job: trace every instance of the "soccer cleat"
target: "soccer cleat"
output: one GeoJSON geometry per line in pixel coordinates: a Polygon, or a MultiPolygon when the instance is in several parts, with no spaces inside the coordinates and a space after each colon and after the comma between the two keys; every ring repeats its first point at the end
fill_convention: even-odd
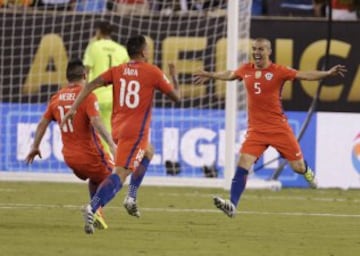
{"type": "Polygon", "coordinates": [[[94,232],[94,213],[93,213],[90,205],[87,205],[82,209],[84,221],[85,222],[84,229],[85,233],[89,234],[93,234],[94,232]]]}
{"type": "Polygon", "coordinates": [[[123,203],[123,205],[127,211],[129,215],[134,216],[139,218],[140,217],[140,213],[137,207],[136,200],[134,198],[130,197],[126,197],[123,203]]]}
{"type": "Polygon", "coordinates": [[[235,216],[236,212],[236,208],[235,207],[229,200],[225,200],[219,197],[215,196],[214,198],[213,196],[214,204],[218,209],[219,209],[223,211],[227,216],[231,218],[235,216]]]}
{"type": "Polygon", "coordinates": [[[108,226],[105,221],[103,217],[99,211],[97,211],[94,215],[94,225],[93,223],[94,228],[101,230],[108,229],[108,226]]]}
{"type": "Polygon", "coordinates": [[[317,188],[317,184],[316,182],[315,175],[312,170],[308,167],[305,173],[304,172],[304,177],[305,179],[309,184],[311,188],[317,188]]]}

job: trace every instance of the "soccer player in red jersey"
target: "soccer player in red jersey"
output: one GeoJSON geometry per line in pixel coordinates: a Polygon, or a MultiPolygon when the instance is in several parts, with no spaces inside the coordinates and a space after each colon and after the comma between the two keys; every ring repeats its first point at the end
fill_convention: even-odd
{"type": "Polygon", "coordinates": [[[337,65],[326,71],[300,71],[276,64],[271,62],[270,58],[271,52],[271,45],[270,41],[264,38],[258,38],[253,41],[252,46],[252,55],[254,62],[241,65],[238,69],[234,71],[213,72],[201,71],[195,73],[195,83],[202,83],[210,79],[229,80],[242,80],[247,91],[248,107],[248,128],[245,140],[240,151],[240,155],[230,191],[230,200],[225,200],[219,197],[214,197],[214,204],[231,218],[235,215],[237,206],[241,195],[245,187],[249,170],[255,162],[269,146],[273,147],[287,160],[294,171],[303,175],[312,188],[316,187],[315,177],[313,172],[307,164],[303,157],[301,149],[283,111],[281,103],[281,93],[282,87],[287,80],[319,80],[326,77],[338,75],[343,76],[347,69],[341,65],[337,65]]]}
{"type": "Polygon", "coordinates": [[[113,137],[117,139],[118,147],[115,160],[115,171],[100,186],[92,200],[84,209],[85,232],[91,235],[94,231],[94,214],[98,208],[106,205],[116,194],[122,187],[128,175],[136,170],[142,161],[146,151],[149,146],[149,129],[152,112],[152,107],[153,97],[155,90],[159,90],[166,95],[172,100],[176,102],[180,100],[177,90],[177,84],[174,67],[170,65],[170,70],[173,80],[174,87],[159,68],[147,62],[149,51],[144,37],[140,35],[129,38],[127,45],[127,50],[131,60],[127,63],[111,68],[84,87],[78,96],[73,105],[67,113],[64,118],[61,125],[63,125],[75,115],[77,109],[90,92],[99,87],[113,84],[113,101],[112,126],[113,137]]]}
{"type": "MultiPolygon", "coordinates": [[[[109,146],[112,154],[116,154],[116,146],[99,117],[99,109],[96,96],[92,93],[86,98],[78,109],[76,115],[73,120],[67,120],[65,124],[61,127],[61,134],[63,145],[62,151],[65,162],[73,171],[76,176],[83,180],[88,180],[88,186],[91,198],[93,197],[100,183],[108,177],[112,172],[114,164],[110,157],[104,150],[100,142],[99,133],[109,146]]],[[[44,134],[51,121],[55,121],[60,124],[65,114],[71,106],[79,93],[85,84],[86,78],[86,70],[81,60],[73,60],[68,63],[66,74],[69,84],[54,95],[51,99],[46,110],[37,127],[33,144],[26,158],[26,163],[32,163],[37,154],[41,159],[41,153],[39,147],[44,134]]],[[[107,228],[107,226],[102,218],[100,213],[94,217],[99,221],[99,228],[107,228]]]]}

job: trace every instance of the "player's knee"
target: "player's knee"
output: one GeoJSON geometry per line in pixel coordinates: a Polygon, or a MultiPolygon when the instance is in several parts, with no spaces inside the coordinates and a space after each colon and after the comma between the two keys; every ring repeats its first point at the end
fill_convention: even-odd
{"type": "Polygon", "coordinates": [[[251,170],[250,169],[255,162],[256,161],[256,157],[252,155],[248,154],[241,154],[237,165],[247,170],[251,170]]]}
{"type": "Polygon", "coordinates": [[[153,157],[154,153],[154,148],[150,143],[146,149],[145,153],[145,157],[147,157],[150,161],[153,157]]]}
{"type": "Polygon", "coordinates": [[[130,170],[126,168],[117,166],[116,168],[115,166],[115,172],[120,178],[122,184],[124,184],[128,175],[131,173],[131,170],[130,170]]]}

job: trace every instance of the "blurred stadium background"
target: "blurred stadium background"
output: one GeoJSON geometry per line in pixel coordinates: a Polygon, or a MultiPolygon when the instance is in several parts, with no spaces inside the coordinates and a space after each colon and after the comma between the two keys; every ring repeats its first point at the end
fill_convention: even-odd
{"type": "Polygon", "coordinates": [[[128,255],[268,255],[318,255],[360,255],[359,235],[360,139],[360,55],[359,19],[342,21],[328,20],[326,5],[316,6],[311,1],[251,0],[229,1],[141,0],[136,1],[74,0],[2,0],[0,4],[0,182],[0,255],[112,255],[120,253],[128,255]],[[177,65],[182,92],[187,97],[178,105],[173,105],[159,95],[155,97],[151,139],[155,146],[155,155],[144,181],[145,186],[139,190],[139,207],[143,214],[141,219],[135,221],[121,209],[122,193],[110,204],[105,213],[110,228],[105,232],[98,232],[89,240],[82,232],[82,220],[78,210],[87,199],[86,184],[76,179],[64,163],[61,154],[61,141],[57,125],[53,125],[47,133],[41,146],[43,158],[30,166],[25,165],[24,159],[32,142],[37,123],[51,95],[66,83],[64,71],[68,60],[72,58],[82,58],[86,46],[95,33],[95,25],[98,20],[109,20],[115,28],[112,38],[125,45],[128,36],[140,33],[146,35],[152,51],[151,62],[166,70],[167,62],[172,61],[177,65]],[[281,172],[282,161],[273,149],[269,149],[254,167],[254,173],[248,184],[249,188],[286,188],[280,191],[256,190],[246,191],[239,207],[238,217],[230,220],[212,206],[211,196],[215,194],[226,196],[229,179],[246,126],[246,101],[240,85],[227,85],[230,89],[226,92],[224,84],[211,82],[203,86],[193,87],[191,73],[200,68],[213,71],[235,67],[249,58],[249,41],[257,37],[269,37],[273,47],[272,61],[300,69],[319,69],[339,63],[348,66],[347,77],[322,81],[319,95],[317,82],[296,82],[285,85],[283,92],[283,104],[295,133],[299,134],[309,116],[308,112],[314,98],[318,96],[316,107],[300,142],[307,160],[315,169],[320,188],[342,188],[338,189],[307,190],[303,177],[293,173],[287,165],[281,172]],[[124,2],[139,2],[135,6],[124,2]],[[228,10],[226,2],[235,9],[228,10]],[[268,182],[275,175],[277,180],[268,182]]]}
{"type": "MultiPolygon", "coordinates": [[[[301,141],[305,156],[311,166],[316,170],[320,187],[360,188],[359,104],[360,98],[359,53],[354,46],[359,45],[358,29],[359,21],[332,21],[329,29],[329,20],[325,17],[289,17],[251,16],[252,1],[244,1],[234,4],[238,10],[227,10],[224,1],[204,1],[193,2],[199,4],[183,6],[184,1],[151,1],[145,5],[139,4],[136,9],[125,10],[119,2],[109,1],[103,6],[92,5],[92,1],[70,1],[70,5],[59,5],[34,2],[36,6],[22,7],[16,5],[29,4],[33,1],[4,1],[0,16],[1,52],[0,76],[1,86],[0,95],[1,145],[0,179],[16,179],[75,180],[62,160],[59,133],[56,125],[51,127],[42,145],[43,159],[30,166],[26,166],[23,161],[29,149],[37,122],[51,95],[65,84],[64,68],[70,58],[82,58],[87,44],[93,36],[96,21],[103,19],[110,21],[116,29],[112,37],[123,45],[131,34],[140,33],[147,36],[152,52],[152,62],[165,70],[169,61],[175,62],[178,68],[181,90],[186,99],[175,107],[158,94],[154,101],[154,114],[151,139],[156,149],[156,154],[147,175],[147,182],[155,184],[173,184],[226,187],[226,178],[231,176],[233,164],[246,127],[246,101],[240,86],[228,86],[227,96],[224,84],[211,82],[203,86],[191,86],[191,73],[197,69],[218,70],[235,67],[248,59],[249,38],[268,37],[273,45],[273,61],[300,69],[323,69],[325,61],[330,65],[340,63],[346,65],[349,71],[345,79],[333,79],[323,82],[317,106],[301,141]],[[236,98],[230,96],[236,94],[236,98]]],[[[317,82],[296,82],[284,86],[283,103],[293,129],[298,134],[307,116],[307,112],[319,86],[317,82]]],[[[267,181],[282,163],[274,151],[270,148],[255,166],[256,178],[267,181]]],[[[304,180],[286,166],[278,179],[284,187],[306,187],[304,180]]]]}
{"type": "MultiPolygon", "coordinates": [[[[2,3],[0,32],[1,38],[0,89],[1,144],[0,179],[16,179],[75,180],[62,160],[59,133],[56,124],[49,130],[42,145],[43,159],[30,166],[26,166],[23,161],[30,147],[36,125],[51,95],[66,83],[64,71],[67,61],[72,58],[82,58],[86,46],[94,35],[96,22],[102,19],[110,21],[115,27],[114,39],[123,44],[131,34],[141,33],[147,36],[152,52],[152,62],[165,70],[169,61],[175,62],[178,68],[181,90],[186,99],[175,107],[159,95],[155,98],[151,140],[155,146],[156,154],[145,179],[147,184],[164,184],[227,187],[246,125],[246,102],[241,86],[230,86],[227,95],[224,84],[218,82],[196,87],[192,85],[191,73],[198,69],[217,70],[235,67],[248,59],[248,47],[250,38],[261,37],[269,38],[273,45],[273,61],[299,69],[320,69],[338,63],[346,65],[349,71],[345,79],[334,79],[323,81],[315,111],[301,140],[301,144],[307,161],[316,170],[320,187],[360,188],[360,160],[359,127],[360,85],[359,52],[355,47],[360,40],[357,36],[359,21],[332,21],[330,27],[328,17],[315,17],[312,10],[300,10],[300,14],[291,12],[280,3],[287,1],[262,1],[261,8],[267,7],[267,15],[258,16],[257,1],[244,0],[230,3],[240,11],[226,9],[226,1],[139,1],[137,5],[125,4],[121,1],[6,1],[2,3]],[[284,14],[284,9],[293,16],[269,16],[284,14]]],[[[307,112],[316,94],[319,82],[296,82],[284,86],[283,103],[293,129],[297,135],[308,116],[307,112]]],[[[270,179],[282,163],[275,151],[270,148],[254,168],[257,177],[249,182],[250,187],[264,184],[251,181],[270,179]]],[[[307,187],[302,178],[286,166],[278,178],[283,187],[307,187]]]]}

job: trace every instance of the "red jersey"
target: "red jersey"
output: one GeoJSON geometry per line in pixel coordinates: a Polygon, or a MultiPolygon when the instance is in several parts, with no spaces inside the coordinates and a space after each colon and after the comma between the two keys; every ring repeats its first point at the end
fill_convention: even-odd
{"type": "Polygon", "coordinates": [[[350,0],[344,1],[336,0],[332,0],[332,8],[335,9],[349,10],[353,10],[354,9],[354,5],[355,1],[350,0]]]}
{"type": "Polygon", "coordinates": [[[148,138],[149,128],[151,117],[151,112],[154,92],[156,88],[162,92],[162,93],[167,94],[173,90],[173,87],[162,71],[157,67],[146,62],[130,61],[130,62],[111,68],[102,74],[101,76],[107,84],[113,84],[113,102],[112,125],[112,135],[115,140],[122,139],[138,138],[143,139],[148,138]]]}
{"type": "MultiPolygon", "coordinates": [[[[72,121],[70,120],[65,124],[61,130],[61,132],[63,147],[62,151],[65,159],[68,158],[77,158],[77,162],[86,162],[88,158],[104,154],[103,148],[100,142],[100,138],[90,122],[90,117],[99,116],[99,112],[97,98],[92,92],[79,107],[72,121]]],[[[60,90],[52,97],[45,113],[44,114],[44,118],[56,121],[59,125],[63,117],[70,107],[71,107],[82,88],[79,84],[72,86],[68,86],[60,90]]]]}
{"type": "Polygon", "coordinates": [[[277,130],[280,124],[287,124],[287,119],[282,109],[281,98],[282,87],[287,80],[293,80],[296,76],[297,72],[298,71],[287,67],[272,63],[266,69],[256,69],[254,64],[248,63],[239,67],[235,72],[236,76],[243,80],[247,91],[248,109],[248,129],[253,130],[262,131],[277,130]]]}

